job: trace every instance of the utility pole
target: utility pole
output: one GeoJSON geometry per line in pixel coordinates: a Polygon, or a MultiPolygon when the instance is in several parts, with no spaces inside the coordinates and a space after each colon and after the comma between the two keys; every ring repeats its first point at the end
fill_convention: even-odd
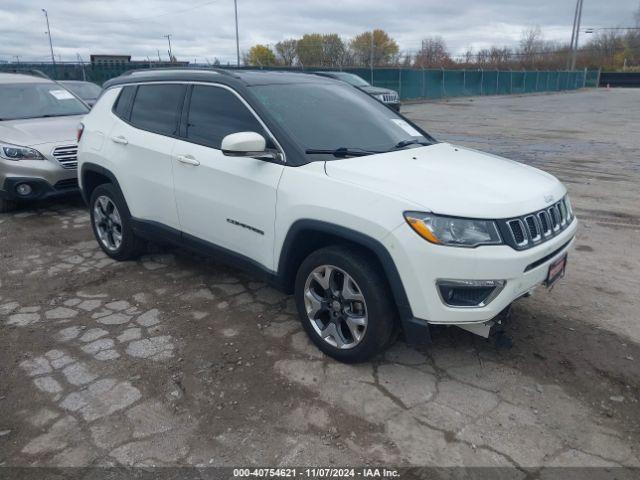
{"type": "Polygon", "coordinates": [[[239,36],[238,17],[237,0],[234,0],[235,20],[236,45],[237,61],[237,66],[239,69],[240,65],[240,59],[239,40],[239,36]]]}
{"type": "Polygon", "coordinates": [[[173,60],[171,44],[171,38],[172,34],[165,34],[167,35],[163,35],[163,37],[167,38],[168,42],[168,47],[169,61],[172,62],[173,60]]]}
{"type": "Polygon", "coordinates": [[[46,9],[41,9],[45,16],[47,28],[47,32],[46,32],[48,36],[50,48],[50,51],[52,62],[54,74],[55,76],[56,67],[55,60],[52,43],[50,28],[48,16],[48,13],[46,9]]]}
{"type": "Polygon", "coordinates": [[[574,15],[574,20],[571,40],[570,51],[570,56],[567,62],[567,70],[575,70],[576,59],[579,39],[579,33],[581,21],[582,12],[583,4],[583,0],[576,0],[576,7],[574,15]]]}
{"type": "Polygon", "coordinates": [[[373,85],[374,62],[374,30],[371,31],[370,46],[370,83],[373,85]]]}

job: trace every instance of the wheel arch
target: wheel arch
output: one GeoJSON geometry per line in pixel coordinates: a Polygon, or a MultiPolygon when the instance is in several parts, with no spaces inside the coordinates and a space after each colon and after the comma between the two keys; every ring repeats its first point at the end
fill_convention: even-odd
{"type": "Polygon", "coordinates": [[[407,296],[395,263],[385,246],[377,240],[363,233],[338,225],[322,221],[307,219],[303,219],[295,222],[288,231],[282,246],[278,263],[278,282],[283,290],[288,293],[292,293],[298,268],[307,256],[317,249],[332,245],[348,245],[357,247],[370,254],[373,260],[380,266],[390,286],[401,319],[413,318],[413,316],[407,296]]]}
{"type": "Polygon", "coordinates": [[[109,170],[99,165],[92,163],[84,163],[81,168],[80,176],[81,194],[86,204],[88,205],[93,192],[100,184],[112,183],[122,196],[122,191],[118,182],[114,174],[109,170]]]}

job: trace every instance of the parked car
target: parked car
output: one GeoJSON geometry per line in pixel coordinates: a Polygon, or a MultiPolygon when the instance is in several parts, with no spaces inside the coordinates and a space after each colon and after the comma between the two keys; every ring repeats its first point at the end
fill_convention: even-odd
{"type": "Polygon", "coordinates": [[[64,81],[59,81],[60,84],[80,98],[91,107],[94,105],[103,89],[94,83],[86,81],[64,81]]]}
{"type": "Polygon", "coordinates": [[[15,208],[20,201],[37,199],[77,192],[77,153],[76,134],[79,121],[90,109],[62,86],[52,80],[35,75],[6,73],[0,73],[0,212],[6,212],[15,208]]]}
{"type": "Polygon", "coordinates": [[[356,87],[399,112],[401,104],[399,98],[399,94],[395,91],[390,89],[378,87],[374,87],[359,76],[355,74],[345,72],[333,71],[319,71],[315,74],[343,81],[356,87]]]}
{"type": "Polygon", "coordinates": [[[410,341],[429,339],[429,324],[456,325],[487,337],[496,317],[514,301],[542,285],[551,285],[563,275],[577,225],[565,188],[555,177],[530,166],[435,140],[427,132],[357,89],[319,76],[292,72],[243,71],[154,70],[136,72],[107,81],[103,95],[83,121],[79,138],[80,186],[89,206],[94,234],[104,253],[117,260],[133,259],[144,250],[145,240],[161,240],[219,257],[253,271],[284,291],[293,294],[303,327],[318,348],[340,361],[351,362],[367,360],[390,345],[400,327],[410,341]]]}

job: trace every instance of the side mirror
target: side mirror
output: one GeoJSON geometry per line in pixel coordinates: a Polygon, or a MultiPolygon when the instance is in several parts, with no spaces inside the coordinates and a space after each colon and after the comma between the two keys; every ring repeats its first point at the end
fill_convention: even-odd
{"type": "Polygon", "coordinates": [[[254,157],[275,160],[281,160],[280,152],[268,151],[266,148],[266,141],[263,136],[255,132],[239,132],[225,136],[222,141],[221,145],[221,149],[224,155],[228,156],[245,157],[254,157]]]}

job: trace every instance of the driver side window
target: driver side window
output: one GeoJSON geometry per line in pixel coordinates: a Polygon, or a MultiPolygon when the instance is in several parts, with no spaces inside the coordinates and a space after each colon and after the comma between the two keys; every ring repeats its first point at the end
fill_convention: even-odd
{"type": "Polygon", "coordinates": [[[218,149],[220,149],[222,140],[226,135],[239,132],[250,131],[263,135],[267,140],[267,144],[271,143],[268,135],[255,117],[235,94],[221,87],[198,85],[194,85],[192,92],[189,106],[186,133],[186,137],[188,141],[218,149]]]}

